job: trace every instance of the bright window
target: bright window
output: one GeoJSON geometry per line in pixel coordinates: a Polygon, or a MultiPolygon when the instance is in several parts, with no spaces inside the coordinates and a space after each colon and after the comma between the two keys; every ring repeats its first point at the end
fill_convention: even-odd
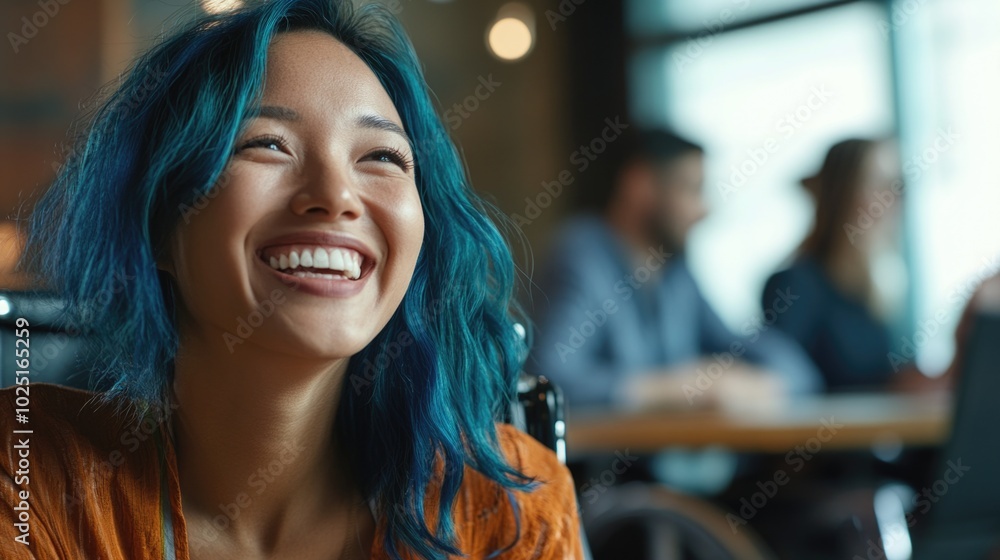
{"type": "Polygon", "coordinates": [[[758,310],[763,283],[792,253],[808,231],[812,221],[812,203],[797,182],[817,170],[828,147],[846,136],[873,136],[891,134],[894,124],[889,40],[876,25],[883,12],[869,3],[859,3],[716,35],[704,46],[693,39],[639,53],[633,64],[634,108],[641,120],[664,123],[703,144],[707,151],[706,197],[712,213],[695,229],[689,246],[692,269],[706,295],[734,331],[758,310]]]}
{"type": "Polygon", "coordinates": [[[1000,149],[1000,106],[996,103],[1000,96],[1000,33],[1000,4],[993,0],[929,0],[921,3],[899,2],[894,22],[899,38],[903,116],[904,170],[912,188],[909,204],[914,268],[916,273],[914,317],[917,329],[913,337],[921,365],[928,371],[939,371],[949,362],[954,351],[952,331],[972,290],[983,279],[1000,269],[1000,190],[995,166],[1000,149]]]}
{"type": "Polygon", "coordinates": [[[822,4],[827,0],[727,0],[665,1],[633,0],[630,4],[627,17],[630,30],[637,35],[644,35],[667,31],[675,31],[710,30],[720,23],[724,25],[737,24],[753,19],[770,16],[779,12],[822,4]]]}
{"type": "Polygon", "coordinates": [[[953,358],[953,329],[974,286],[1000,268],[1000,190],[994,165],[1000,149],[1000,66],[1000,4],[994,0],[897,0],[890,4],[860,1],[742,27],[750,20],[823,3],[809,0],[708,0],[633,0],[628,21],[640,47],[631,58],[632,117],[634,121],[666,124],[704,144],[709,154],[706,194],[712,213],[694,232],[690,246],[692,268],[708,298],[734,330],[757,311],[760,291],[766,278],[793,252],[811,226],[813,207],[797,181],[816,170],[829,145],[848,136],[881,136],[898,130],[906,184],[904,244],[907,266],[894,262],[876,268],[877,281],[897,286],[900,297],[909,293],[899,316],[905,319],[896,350],[914,344],[920,366],[931,374],[941,371],[953,358]]]}

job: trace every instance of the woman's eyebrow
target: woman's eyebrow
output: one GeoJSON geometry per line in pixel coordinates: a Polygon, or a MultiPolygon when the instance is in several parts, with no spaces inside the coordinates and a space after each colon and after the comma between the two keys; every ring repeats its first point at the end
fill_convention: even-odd
{"type": "Polygon", "coordinates": [[[247,118],[267,118],[285,121],[297,121],[301,120],[301,116],[294,110],[290,108],[282,106],[262,106],[254,113],[248,114],[247,118]]]}
{"type": "MultiPolygon", "coordinates": [[[[359,116],[356,121],[356,125],[362,128],[374,129],[388,131],[397,134],[403,138],[412,149],[413,144],[410,138],[404,130],[396,123],[384,117],[373,114],[359,116]]],[[[255,112],[248,114],[247,119],[254,118],[268,118],[277,120],[294,122],[301,120],[301,115],[290,107],[266,105],[261,107],[255,112]]]]}
{"type": "Polygon", "coordinates": [[[356,121],[357,126],[364,128],[383,130],[391,132],[399,135],[405,140],[412,150],[413,144],[410,138],[402,128],[394,122],[381,116],[370,114],[359,117],[356,121]]]}

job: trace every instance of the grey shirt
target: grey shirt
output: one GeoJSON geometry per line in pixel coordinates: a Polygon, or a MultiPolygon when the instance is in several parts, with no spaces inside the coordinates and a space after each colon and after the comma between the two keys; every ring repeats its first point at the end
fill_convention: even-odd
{"type": "Polygon", "coordinates": [[[798,345],[762,321],[739,336],[729,330],[704,298],[682,255],[669,255],[660,247],[649,247],[640,262],[632,262],[631,252],[602,219],[588,216],[575,219],[565,226],[557,236],[539,279],[540,292],[533,294],[534,342],[525,370],[549,378],[562,388],[569,406],[615,404],[621,379],[657,368],[683,364],[703,357],[718,363],[722,372],[736,360],[744,360],[779,373],[794,394],[820,390],[822,382],[817,369],[798,345]]]}

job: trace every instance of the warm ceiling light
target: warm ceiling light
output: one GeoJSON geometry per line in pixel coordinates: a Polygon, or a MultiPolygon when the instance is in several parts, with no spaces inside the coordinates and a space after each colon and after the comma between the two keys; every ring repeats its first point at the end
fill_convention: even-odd
{"type": "Polygon", "coordinates": [[[218,14],[238,9],[243,6],[243,0],[201,0],[201,4],[204,11],[209,14],[218,14]]]}
{"type": "Polygon", "coordinates": [[[522,4],[512,3],[502,7],[487,33],[487,45],[491,53],[502,60],[514,61],[524,58],[531,50],[534,44],[534,18],[530,8],[522,4]]]}

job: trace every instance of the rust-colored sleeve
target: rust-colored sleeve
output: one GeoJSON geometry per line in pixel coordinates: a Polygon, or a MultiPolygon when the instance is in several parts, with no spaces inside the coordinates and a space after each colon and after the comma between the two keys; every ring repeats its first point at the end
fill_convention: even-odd
{"type": "MultiPolygon", "coordinates": [[[[560,463],[553,452],[529,436],[508,425],[498,425],[498,435],[503,453],[513,467],[538,481],[538,486],[531,492],[513,492],[517,502],[517,512],[511,506],[507,494],[497,485],[470,467],[466,466],[462,485],[453,506],[453,516],[457,540],[456,545],[469,560],[484,560],[491,557],[506,560],[578,560],[583,557],[578,512],[573,481],[567,468],[560,463]],[[499,551],[500,555],[490,556],[499,551]]],[[[439,502],[437,492],[431,487],[427,496],[425,515],[433,531],[439,502]]],[[[384,558],[385,552],[381,545],[384,534],[380,523],[371,555],[372,560],[384,558]]],[[[404,554],[405,558],[414,559],[413,554],[404,554]]]]}
{"type": "Polygon", "coordinates": [[[481,475],[468,469],[463,491],[456,506],[456,523],[463,550],[475,558],[484,558],[496,550],[511,547],[498,557],[511,560],[577,560],[582,558],[580,527],[574,484],[568,469],[560,463],[553,452],[531,437],[508,425],[499,425],[498,434],[504,453],[512,466],[538,481],[538,486],[531,492],[514,492],[517,502],[517,513],[512,510],[506,495],[481,475]]]}
{"type": "Polygon", "coordinates": [[[0,390],[0,558],[7,560],[55,560],[76,559],[129,560],[162,557],[162,540],[159,510],[160,479],[155,445],[151,445],[141,427],[130,427],[117,420],[113,411],[92,401],[93,393],[44,384],[29,385],[30,410],[27,424],[18,423],[15,414],[16,387],[0,390]],[[14,433],[29,428],[30,434],[14,433]]]}

